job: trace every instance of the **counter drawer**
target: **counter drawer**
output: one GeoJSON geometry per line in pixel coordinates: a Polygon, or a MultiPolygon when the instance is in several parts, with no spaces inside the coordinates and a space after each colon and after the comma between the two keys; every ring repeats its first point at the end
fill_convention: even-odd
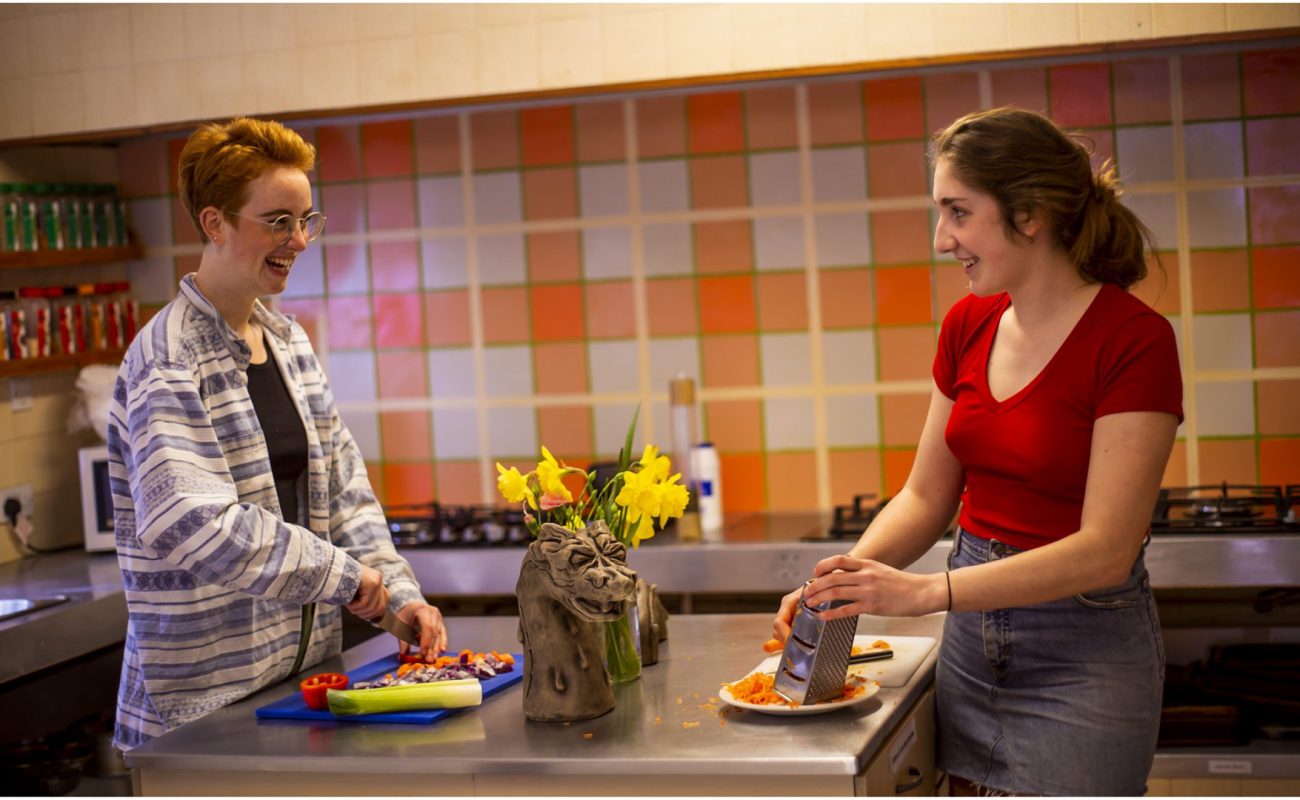
{"type": "Polygon", "coordinates": [[[888,736],[882,748],[855,780],[856,794],[870,796],[932,796],[935,792],[938,777],[935,764],[935,690],[931,686],[888,736]]]}

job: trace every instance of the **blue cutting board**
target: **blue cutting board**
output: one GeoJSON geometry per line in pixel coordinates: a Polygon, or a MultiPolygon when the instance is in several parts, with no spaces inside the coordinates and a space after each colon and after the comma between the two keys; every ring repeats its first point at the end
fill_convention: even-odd
{"type": "MultiPolygon", "coordinates": [[[[256,709],[256,718],[260,719],[387,723],[432,724],[463,709],[438,709],[341,716],[335,716],[327,710],[319,711],[308,708],[299,690],[290,695],[256,709]]],[[[484,699],[522,680],[524,660],[523,654],[514,653],[515,664],[511,671],[480,682],[484,699]]],[[[397,655],[391,655],[376,660],[347,673],[352,683],[370,680],[396,670],[399,664],[397,655]]]]}

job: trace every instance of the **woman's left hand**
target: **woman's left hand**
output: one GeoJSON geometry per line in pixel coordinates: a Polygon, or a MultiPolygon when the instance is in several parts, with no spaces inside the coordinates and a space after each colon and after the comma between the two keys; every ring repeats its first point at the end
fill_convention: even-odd
{"type": "Polygon", "coordinates": [[[840,555],[819,561],[814,569],[814,578],[803,592],[806,605],[813,606],[832,600],[850,600],[848,604],[820,613],[820,619],[827,620],[862,614],[881,616],[917,616],[945,610],[948,606],[945,574],[917,574],[905,572],[876,561],[840,555]]]}
{"type": "MultiPolygon", "coordinates": [[[[397,613],[397,618],[413,627],[419,632],[420,642],[419,652],[425,661],[432,661],[447,648],[447,635],[442,615],[437,608],[423,601],[409,601],[397,613]]],[[[406,656],[411,646],[403,641],[399,645],[399,656],[406,656]]]]}

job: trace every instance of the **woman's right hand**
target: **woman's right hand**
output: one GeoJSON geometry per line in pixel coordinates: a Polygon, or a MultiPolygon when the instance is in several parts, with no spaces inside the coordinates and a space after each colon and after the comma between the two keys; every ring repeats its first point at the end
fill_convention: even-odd
{"type": "Polygon", "coordinates": [[[783,643],[788,637],[791,630],[792,621],[803,591],[802,585],[783,597],[777,614],[773,621],[772,629],[773,637],[783,643]]]}
{"type": "Polygon", "coordinates": [[[346,605],[347,610],[367,621],[373,622],[382,618],[389,602],[389,593],[383,582],[383,576],[379,571],[366,565],[361,565],[361,578],[356,595],[351,602],[346,605]]]}

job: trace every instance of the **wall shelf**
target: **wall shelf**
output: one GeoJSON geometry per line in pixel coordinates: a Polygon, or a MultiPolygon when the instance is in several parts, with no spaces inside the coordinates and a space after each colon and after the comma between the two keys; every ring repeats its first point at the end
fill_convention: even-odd
{"type": "Polygon", "coordinates": [[[78,369],[91,364],[105,364],[118,365],[125,355],[126,349],[114,349],[116,350],[96,351],[67,355],[52,356],[47,358],[0,361],[0,379],[43,373],[78,369]]]}
{"type": "Polygon", "coordinates": [[[27,269],[53,267],[86,265],[138,259],[143,256],[143,247],[134,243],[129,245],[120,247],[73,249],[58,251],[12,252],[0,253],[0,269],[27,269]]]}

